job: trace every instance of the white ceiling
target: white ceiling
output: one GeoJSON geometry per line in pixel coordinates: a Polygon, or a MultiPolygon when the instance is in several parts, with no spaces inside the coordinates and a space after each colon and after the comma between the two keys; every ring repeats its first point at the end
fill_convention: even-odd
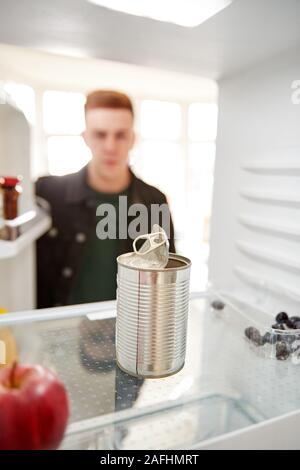
{"type": "Polygon", "coordinates": [[[32,86],[36,90],[42,92],[47,89],[78,91],[84,93],[97,88],[112,88],[126,91],[135,98],[173,100],[185,102],[200,101],[210,101],[215,102],[217,98],[218,88],[215,81],[211,79],[188,74],[111,61],[89,58],[83,58],[68,57],[56,54],[15,46],[0,44],[0,80],[6,82],[15,81],[32,86]]]}
{"type": "Polygon", "coordinates": [[[91,57],[165,69],[219,79],[266,59],[298,44],[300,50],[300,0],[235,0],[230,6],[198,27],[191,29],[115,12],[91,4],[83,0],[0,0],[0,42],[81,57],[91,57]]]}

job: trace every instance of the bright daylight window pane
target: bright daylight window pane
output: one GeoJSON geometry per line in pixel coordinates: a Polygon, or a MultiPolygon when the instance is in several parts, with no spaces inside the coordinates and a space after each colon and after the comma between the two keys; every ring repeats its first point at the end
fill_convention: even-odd
{"type": "Polygon", "coordinates": [[[180,105],[176,103],[152,100],[144,100],[141,105],[141,136],[144,138],[154,139],[173,140],[179,139],[181,136],[181,130],[182,126],[181,119],[181,109],[180,105]]]}
{"type": "Polygon", "coordinates": [[[82,138],[79,136],[56,136],[47,138],[47,149],[48,159],[49,173],[53,175],[62,175],[75,172],[81,169],[90,159],[90,153],[82,138]]]}
{"type": "Polygon", "coordinates": [[[46,91],[43,96],[43,123],[45,132],[49,134],[69,134],[73,135],[80,134],[84,128],[84,110],[85,96],[80,93],[57,91],[46,91]]]}
{"type": "Polygon", "coordinates": [[[139,146],[137,154],[133,154],[133,170],[142,178],[147,182],[155,186],[165,193],[168,199],[173,216],[175,228],[180,237],[180,231],[184,223],[185,211],[185,165],[180,144],[168,142],[162,142],[144,141],[139,146]]]}
{"type": "Polygon", "coordinates": [[[188,181],[186,238],[183,246],[178,245],[177,249],[192,259],[193,267],[191,275],[191,290],[205,289],[208,277],[207,262],[209,251],[209,240],[211,209],[213,188],[214,165],[215,157],[215,142],[207,142],[205,143],[193,143],[188,146],[188,181]]]}
{"type": "Polygon", "coordinates": [[[195,143],[189,145],[189,152],[188,159],[189,163],[188,182],[188,209],[189,219],[193,227],[193,231],[199,241],[206,238],[205,233],[206,229],[205,224],[210,217],[212,200],[213,186],[213,177],[215,154],[215,143],[195,143]]]}
{"type": "Polygon", "coordinates": [[[20,84],[12,82],[8,82],[4,84],[4,89],[10,96],[18,108],[22,111],[29,122],[34,125],[36,121],[35,104],[35,93],[32,87],[28,86],[29,85],[20,84]]]}
{"type": "Polygon", "coordinates": [[[194,103],[189,106],[188,119],[188,132],[190,140],[199,141],[211,141],[216,139],[217,129],[217,122],[218,108],[216,104],[210,103],[194,103]]]}
{"type": "Polygon", "coordinates": [[[203,180],[205,180],[209,177],[213,176],[215,157],[216,146],[214,142],[205,142],[201,143],[194,143],[190,144],[188,149],[189,185],[189,191],[194,191],[202,190],[203,186],[203,180]]]}

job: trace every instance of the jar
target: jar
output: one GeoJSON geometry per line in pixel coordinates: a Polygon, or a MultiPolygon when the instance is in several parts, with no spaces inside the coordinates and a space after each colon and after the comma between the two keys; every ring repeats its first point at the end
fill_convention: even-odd
{"type": "Polygon", "coordinates": [[[19,196],[22,191],[22,189],[20,185],[21,177],[0,177],[0,185],[3,191],[3,218],[6,220],[10,220],[15,219],[18,215],[18,200],[19,196]]]}

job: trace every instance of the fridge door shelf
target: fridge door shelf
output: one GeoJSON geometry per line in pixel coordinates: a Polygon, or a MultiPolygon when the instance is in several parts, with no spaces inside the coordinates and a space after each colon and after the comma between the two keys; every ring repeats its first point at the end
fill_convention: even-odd
{"type": "Polygon", "coordinates": [[[51,226],[51,218],[47,212],[37,206],[35,209],[25,212],[17,218],[12,220],[1,220],[0,227],[0,259],[12,258],[16,256],[24,249],[46,232],[51,226]]]}

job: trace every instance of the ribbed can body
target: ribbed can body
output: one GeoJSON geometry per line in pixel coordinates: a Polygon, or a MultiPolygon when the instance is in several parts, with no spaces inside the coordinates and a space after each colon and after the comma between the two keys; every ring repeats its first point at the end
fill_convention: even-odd
{"type": "Polygon", "coordinates": [[[126,266],[126,254],[118,257],[117,319],[116,324],[116,350],[117,362],[120,368],[132,375],[146,377],[164,377],[175,373],[183,367],[185,359],[187,325],[189,301],[189,283],[191,262],[187,258],[170,253],[168,267],[161,269],[142,269],[126,266]]]}

